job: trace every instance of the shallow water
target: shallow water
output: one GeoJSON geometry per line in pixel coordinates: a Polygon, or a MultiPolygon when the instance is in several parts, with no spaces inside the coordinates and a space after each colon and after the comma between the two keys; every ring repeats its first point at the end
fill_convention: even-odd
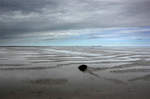
{"type": "Polygon", "coordinates": [[[150,48],[146,47],[0,47],[0,99],[62,99],[100,99],[98,98],[107,99],[150,99],[150,75],[150,48]],[[85,64],[89,66],[85,72],[78,70],[78,65],[85,64]]]}

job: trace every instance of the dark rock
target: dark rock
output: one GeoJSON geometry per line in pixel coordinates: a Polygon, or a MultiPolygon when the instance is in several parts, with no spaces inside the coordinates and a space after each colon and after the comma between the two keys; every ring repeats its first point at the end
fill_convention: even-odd
{"type": "Polygon", "coordinates": [[[81,71],[83,71],[87,70],[87,65],[81,65],[77,68],[81,71]]]}

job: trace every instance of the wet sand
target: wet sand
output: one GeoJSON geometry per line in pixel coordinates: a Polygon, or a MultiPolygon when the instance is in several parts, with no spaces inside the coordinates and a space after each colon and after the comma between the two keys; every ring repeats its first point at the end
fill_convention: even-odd
{"type": "Polygon", "coordinates": [[[0,99],[150,99],[150,48],[148,47],[0,47],[0,99]],[[77,66],[84,64],[88,66],[86,71],[80,71],[77,66]]]}

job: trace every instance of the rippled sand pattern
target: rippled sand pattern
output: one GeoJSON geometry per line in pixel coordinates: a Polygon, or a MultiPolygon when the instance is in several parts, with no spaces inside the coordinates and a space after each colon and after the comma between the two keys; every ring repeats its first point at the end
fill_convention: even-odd
{"type": "Polygon", "coordinates": [[[150,99],[150,94],[149,96],[150,88],[150,48],[146,47],[0,47],[0,98],[5,99],[21,99],[98,99],[102,96],[102,99],[150,99]],[[80,64],[84,64],[88,65],[88,68],[84,73],[77,69],[80,64]]]}

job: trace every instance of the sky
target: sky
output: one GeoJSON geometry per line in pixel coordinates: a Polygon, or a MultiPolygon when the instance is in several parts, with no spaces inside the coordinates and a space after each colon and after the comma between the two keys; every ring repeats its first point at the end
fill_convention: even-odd
{"type": "Polygon", "coordinates": [[[150,46],[150,0],[0,0],[0,46],[100,46],[98,45],[105,46],[150,46]]]}

